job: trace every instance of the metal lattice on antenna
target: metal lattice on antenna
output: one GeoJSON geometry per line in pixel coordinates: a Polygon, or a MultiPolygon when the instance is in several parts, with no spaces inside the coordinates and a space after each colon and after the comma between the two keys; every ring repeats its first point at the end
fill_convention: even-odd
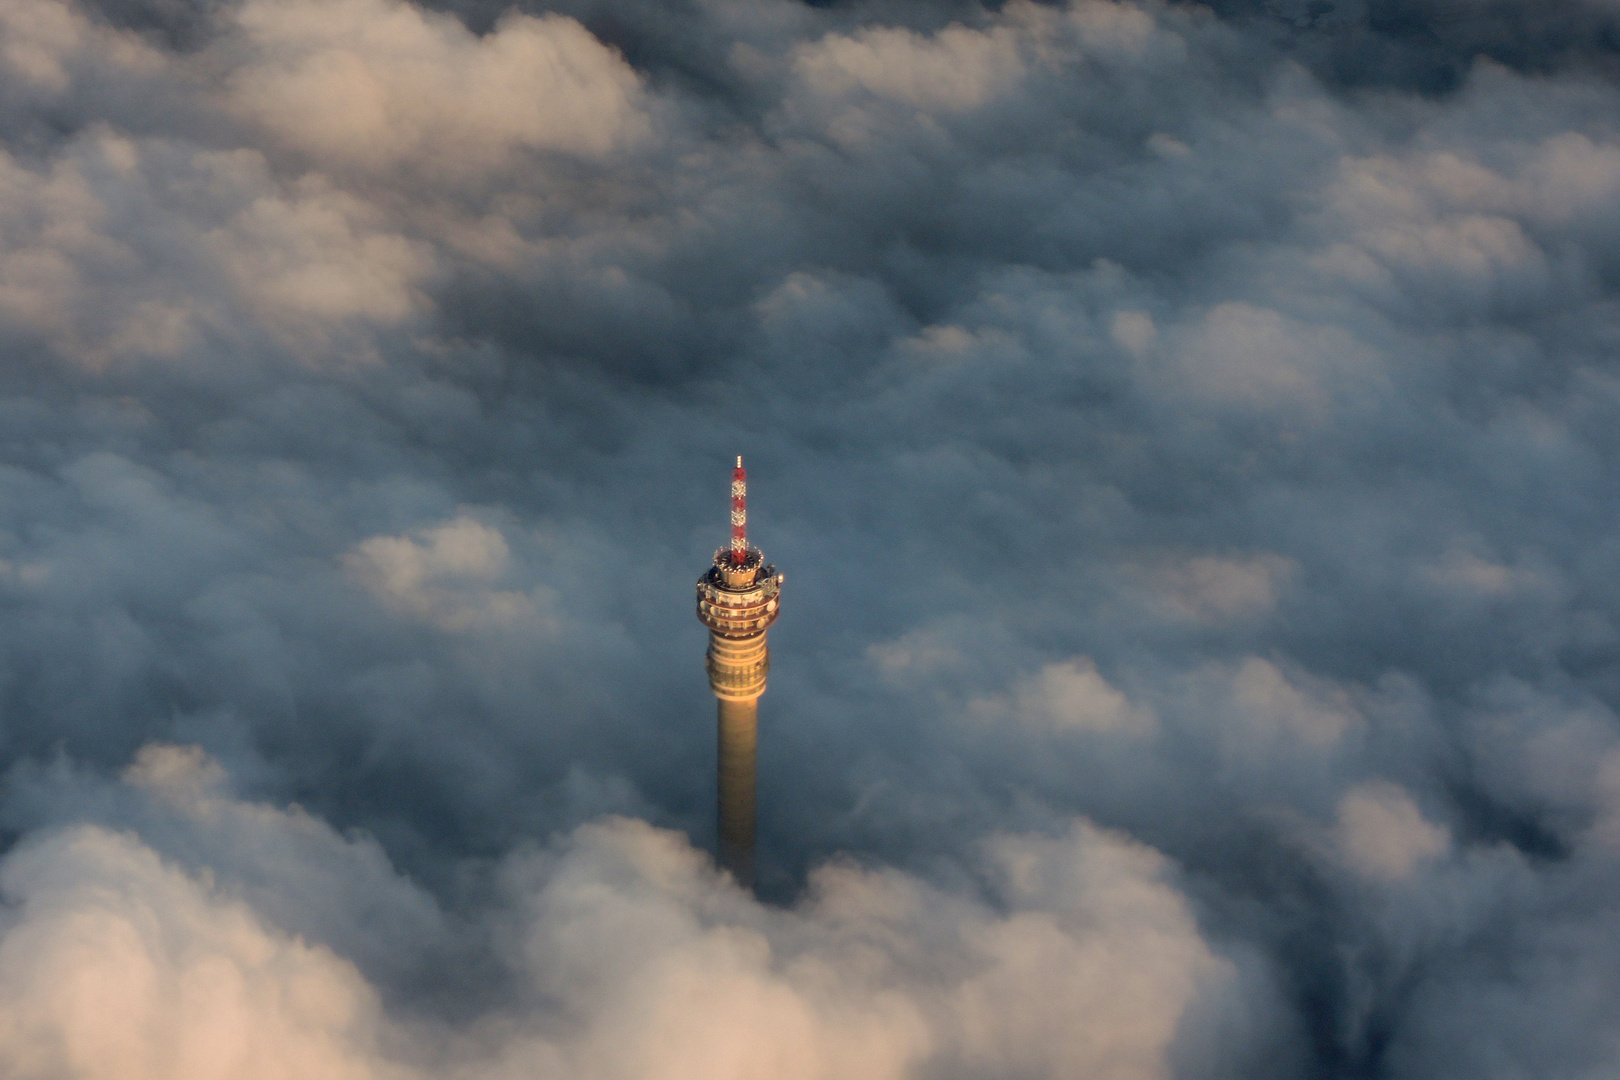
{"type": "Polygon", "coordinates": [[[743,566],[747,560],[748,547],[746,521],[747,479],[742,457],[738,455],[732,476],[731,487],[731,561],[734,566],[743,566]]]}

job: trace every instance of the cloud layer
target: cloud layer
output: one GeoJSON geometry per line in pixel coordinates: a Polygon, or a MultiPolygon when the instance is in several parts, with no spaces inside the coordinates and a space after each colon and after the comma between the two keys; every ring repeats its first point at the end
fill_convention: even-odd
{"type": "Polygon", "coordinates": [[[947,893],[903,874],[835,864],[818,869],[793,911],[763,909],[678,836],[622,817],[586,825],[547,851],[517,851],[499,866],[485,930],[500,955],[501,1006],[453,1026],[404,1005],[386,1010],[377,991],[333,945],[364,950],[379,921],[419,949],[456,935],[430,899],[388,871],[369,839],[344,839],[307,815],[236,801],[220,790],[220,768],[193,749],[150,745],[127,774],[137,815],[204,868],[182,866],[129,833],[86,823],[41,836],[10,854],[0,879],[13,911],[0,937],[0,1057],[11,1075],[107,1077],[496,1077],[503,1076],[670,1077],[763,1074],[791,1077],[973,1076],[990,1070],[1128,1078],[1166,1076],[1173,1056],[1202,1054],[1201,1042],[1243,1019],[1226,999],[1241,996],[1238,968],[1210,953],[1160,854],[1080,822],[1059,837],[1003,836],[985,842],[981,897],[947,893]],[[1181,1020],[1202,1011],[1204,1030],[1183,1029],[1181,1020]],[[253,882],[270,862],[278,873],[253,882]]]}
{"type": "Polygon", "coordinates": [[[1616,1065],[1613,889],[1620,866],[1620,596],[1615,593],[1620,144],[1612,5],[1596,3],[1042,4],[565,3],[542,7],[260,0],[201,5],[0,0],[0,746],[4,753],[0,1058],[16,1076],[708,1076],[1481,1077],[1609,1075],[1616,1065]],[[789,576],[761,734],[763,902],[740,894],[709,867],[714,736],[688,585],[723,535],[725,464],[741,451],[754,473],[754,535],[789,576]]]}

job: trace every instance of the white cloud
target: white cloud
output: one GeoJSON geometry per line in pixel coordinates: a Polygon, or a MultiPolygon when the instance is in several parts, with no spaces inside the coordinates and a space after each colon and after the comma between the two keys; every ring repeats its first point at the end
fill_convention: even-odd
{"type": "Polygon", "coordinates": [[[576,1075],[673,1078],[691,1075],[896,1078],[932,1068],[1045,1076],[1089,1075],[1124,1080],[1164,1077],[1179,1019],[1200,995],[1229,993],[1233,971],[1200,940],[1185,901],[1163,882],[1164,861],[1153,852],[1082,824],[1058,839],[1006,837],[988,846],[987,872],[1003,909],[995,912],[902,875],[835,866],[818,871],[804,907],[777,914],[717,889],[701,859],[673,838],[631,821],[591,826],[575,836],[571,858],[552,868],[513,867],[528,915],[523,930],[527,961],[546,995],[561,995],[586,1007],[583,1037],[568,1057],[576,1075]]]}
{"type": "Polygon", "coordinates": [[[1444,555],[1416,569],[1421,580],[1440,591],[1456,597],[1500,601],[1516,595],[1533,595],[1548,596],[1556,593],[1559,584],[1555,576],[1540,568],[1507,565],[1484,557],[1460,545],[1448,550],[1444,555]]]}
{"type": "Polygon", "coordinates": [[[1334,743],[1359,720],[1359,714],[1344,690],[1298,675],[1290,677],[1271,661],[1251,656],[1239,666],[1231,678],[1232,705],[1256,731],[1288,734],[1307,744],[1325,745],[1334,743]]]}
{"type": "Polygon", "coordinates": [[[367,847],[299,814],[235,801],[217,791],[218,768],[191,748],[148,747],[129,776],[164,801],[178,790],[184,828],[157,831],[182,848],[237,849],[212,872],[189,874],[134,835],[82,824],[34,841],[5,859],[0,884],[15,908],[0,931],[0,1062],[10,1076],[72,1075],[97,1080],[285,1077],[494,1080],[514,1074],[599,1080],[679,1080],[688,1076],[895,1080],[929,1071],[1164,1080],[1184,1016],[1199,1003],[1241,994],[1234,967],[1207,947],[1162,855],[1079,821],[1058,837],[1002,836],[985,844],[979,869],[991,900],[943,890],[904,874],[835,864],[816,871],[807,898],[790,909],[764,906],[742,893],[679,836],[622,818],[583,826],[550,852],[513,855],[501,871],[501,910],[487,913],[502,960],[516,981],[480,1015],[450,1025],[383,1009],[379,993],[335,948],[288,934],[254,905],[288,908],[278,891],[349,905],[362,900],[343,880],[371,881],[370,904],[406,954],[426,944],[389,919],[409,890],[378,885],[367,847]],[[259,856],[320,849],[324,875],[310,863],[255,864],[259,856]]]}
{"type": "Polygon", "coordinates": [[[238,290],[268,323],[293,334],[313,320],[318,326],[358,318],[382,324],[398,322],[426,305],[420,286],[435,264],[431,247],[393,232],[385,216],[374,207],[333,187],[319,177],[307,176],[284,192],[269,190],[248,202],[228,223],[209,232],[205,240],[234,281],[238,290]]]}
{"type": "Polygon", "coordinates": [[[555,626],[551,592],[541,586],[527,591],[501,587],[509,575],[512,552],[499,529],[464,515],[440,525],[424,528],[405,536],[376,536],[361,542],[343,556],[343,566],[384,603],[451,631],[501,627],[508,629],[521,625],[543,628],[555,626]]]}
{"type": "Polygon", "coordinates": [[[1349,734],[1360,730],[1365,723],[1352,695],[1345,687],[1272,659],[1250,656],[1235,664],[1210,664],[1192,673],[1181,688],[1183,708],[1190,708],[1208,725],[1223,747],[1228,760],[1250,768],[1289,760],[1298,754],[1330,755],[1336,752],[1349,734]]]}
{"type": "Polygon", "coordinates": [[[1183,52],[1181,39],[1173,33],[1158,26],[1151,14],[1140,6],[1108,0],[1079,0],[1070,4],[1066,15],[1085,48],[1097,56],[1111,58],[1139,58],[1156,45],[1173,57],[1180,58],[1183,52]]]}
{"type": "Polygon", "coordinates": [[[1151,735],[1158,727],[1152,708],[1131,703],[1127,697],[1103,678],[1090,658],[1080,657],[1070,661],[1044,666],[1029,686],[1020,686],[1015,695],[1014,712],[1022,721],[1057,731],[1089,731],[1137,736],[1151,735]]]}
{"type": "Polygon", "coordinates": [[[137,75],[158,71],[167,63],[164,54],[133,33],[117,30],[87,18],[76,5],[58,0],[3,0],[0,4],[0,70],[13,77],[31,91],[46,96],[59,95],[70,88],[75,77],[101,66],[137,75]]]}
{"type": "Polygon", "coordinates": [[[852,36],[829,35],[814,45],[802,47],[795,60],[796,72],[817,95],[838,96],[856,89],[925,109],[964,110],[975,108],[1016,83],[1024,71],[1016,32],[1004,26],[982,32],[953,24],[928,37],[898,28],[865,28],[852,36]]]}
{"type": "Polygon", "coordinates": [[[1309,417],[1325,415],[1336,396],[1380,383],[1384,362],[1375,350],[1338,326],[1303,323],[1284,314],[1243,301],[1230,301],[1215,305],[1196,320],[1176,327],[1165,350],[1138,363],[1143,382],[1157,395],[1176,401],[1202,403],[1225,409],[1274,411],[1309,417]]]}
{"type": "Polygon", "coordinates": [[[1408,792],[1399,786],[1385,781],[1373,781],[1358,786],[1346,794],[1339,803],[1336,839],[1341,858],[1356,872],[1372,880],[1393,881],[1410,876],[1420,864],[1444,854],[1451,845],[1450,829],[1427,820],[1408,792]]]}
{"type": "Polygon", "coordinates": [[[1152,318],[1148,313],[1137,311],[1123,311],[1115,314],[1111,324],[1111,336],[1133,355],[1139,357],[1145,354],[1155,341],[1157,336],[1157,329],[1152,318]]]}
{"type": "Polygon", "coordinates": [[[0,872],[0,888],[14,908],[0,939],[0,1071],[19,1077],[75,1076],[90,1080],[275,1080],[291,1076],[337,1080],[376,1080],[405,1073],[389,1067],[379,1058],[380,1008],[375,994],[351,963],[267,926],[244,904],[167,864],[132,836],[85,825],[33,843],[9,856],[0,872]]]}
{"type": "Polygon", "coordinates": [[[1241,557],[1194,556],[1178,562],[1166,562],[1145,567],[1141,571],[1150,587],[1161,596],[1175,615],[1185,619],[1212,623],[1267,614],[1274,610],[1280,595],[1298,576],[1298,566],[1294,561],[1272,553],[1260,553],[1241,557]]]}
{"type": "Polygon", "coordinates": [[[235,12],[237,58],[230,79],[230,108],[267,130],[281,144],[306,153],[319,168],[375,172],[405,168],[431,177],[470,178],[505,165],[523,151],[555,151],[598,157],[649,132],[648,120],[641,109],[639,79],[626,63],[570,17],[507,14],[490,34],[477,38],[451,15],[430,12],[398,0],[343,0],[334,4],[305,0],[251,0],[235,12]]]}
{"type": "Polygon", "coordinates": [[[402,234],[381,210],[313,175],[282,184],[258,151],[205,151],[176,144],[137,140],[98,127],[69,142],[48,172],[27,168],[0,149],[0,324],[49,342],[57,353],[95,370],[132,357],[181,359],[224,325],[268,330],[306,355],[326,355],[317,345],[343,327],[396,324],[428,307],[423,288],[437,263],[431,246],[402,234]]]}
{"type": "Polygon", "coordinates": [[[1102,676],[1092,658],[1079,656],[1067,661],[1048,664],[1032,675],[1019,680],[1006,692],[972,697],[965,704],[966,715],[978,724],[1008,725],[1043,734],[1065,734],[1081,732],[1137,739],[1157,733],[1158,719],[1151,705],[1134,702],[1102,676]]]}
{"type": "Polygon", "coordinates": [[[1525,164],[1514,194],[1516,201],[1530,217],[1553,222],[1581,224],[1594,218],[1614,220],[1616,201],[1620,199],[1620,147],[1596,142],[1587,134],[1571,131],[1550,136],[1538,147],[1525,164]]]}
{"type": "Polygon", "coordinates": [[[841,103],[828,126],[838,140],[852,145],[874,136],[873,119],[862,111],[871,104],[906,107],[927,131],[929,115],[944,118],[972,113],[1027,90],[1036,76],[1072,70],[1089,61],[1110,66],[1161,60],[1173,65],[1185,57],[1184,42],[1136,5],[1105,0],[1079,0],[1058,11],[1020,0],[1002,7],[997,18],[980,28],[953,23],[928,33],[892,26],[867,26],[849,33],[831,33],[792,51],[792,69],[799,83],[818,104],[841,103]]]}

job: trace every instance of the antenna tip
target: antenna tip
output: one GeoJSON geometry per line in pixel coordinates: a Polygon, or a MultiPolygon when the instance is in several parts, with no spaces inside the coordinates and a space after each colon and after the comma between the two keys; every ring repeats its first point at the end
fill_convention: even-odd
{"type": "Polygon", "coordinates": [[[743,460],[741,455],[738,455],[736,461],[736,467],[741,468],[743,464],[743,460]]]}

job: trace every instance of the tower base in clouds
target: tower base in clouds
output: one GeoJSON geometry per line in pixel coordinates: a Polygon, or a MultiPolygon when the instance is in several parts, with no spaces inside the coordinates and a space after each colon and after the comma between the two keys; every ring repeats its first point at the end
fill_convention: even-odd
{"type": "Polygon", "coordinates": [[[718,768],[717,773],[719,862],[746,888],[754,884],[755,808],[757,732],[757,699],[746,701],[720,700],[718,704],[718,768]]]}

